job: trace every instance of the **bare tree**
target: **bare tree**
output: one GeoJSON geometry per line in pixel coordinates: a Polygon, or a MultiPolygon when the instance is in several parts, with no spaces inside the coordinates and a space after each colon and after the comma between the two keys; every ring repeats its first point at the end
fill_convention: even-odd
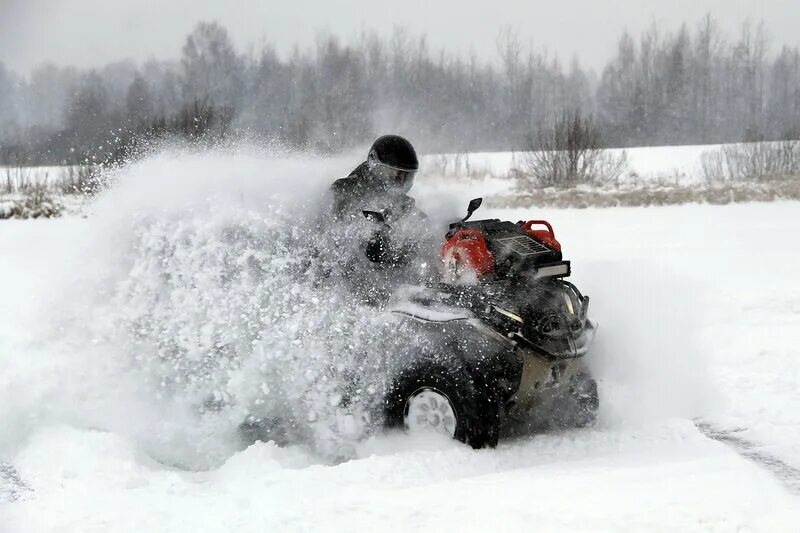
{"type": "Polygon", "coordinates": [[[150,88],[147,82],[142,76],[137,74],[127,90],[126,99],[126,114],[129,121],[134,124],[148,120],[153,113],[153,106],[150,88]]]}
{"type": "Polygon", "coordinates": [[[231,42],[226,29],[217,23],[200,22],[187,38],[182,50],[183,85],[184,101],[188,103],[197,100],[210,100],[217,105],[237,107],[243,84],[241,63],[231,42]]]}
{"type": "Polygon", "coordinates": [[[710,14],[697,24],[662,32],[655,24],[639,35],[623,33],[615,56],[597,78],[576,60],[563,64],[557,55],[533,47],[508,27],[497,37],[498,62],[482,62],[474,53],[464,58],[435,48],[423,37],[400,27],[388,36],[365,30],[349,42],[325,35],[316,49],[300,49],[283,57],[269,46],[239,54],[224,27],[214,23],[201,23],[187,36],[180,60],[151,60],[141,65],[128,61],[115,62],[94,72],[45,64],[23,77],[0,66],[0,145],[26,147],[39,164],[66,162],[115,144],[121,130],[136,129],[139,121],[172,116],[198,101],[213,104],[215,112],[236,109],[229,128],[289,146],[327,150],[350,149],[379,132],[394,131],[409,136],[426,151],[518,150],[527,146],[532,124],[547,124],[561,109],[579,109],[594,116],[608,146],[727,142],[751,139],[797,138],[800,131],[800,50],[789,46],[770,55],[763,27],[746,24],[739,35],[725,38],[710,14]]]}
{"type": "Polygon", "coordinates": [[[107,133],[109,122],[110,98],[102,79],[96,72],[92,71],[83,78],[80,84],[72,94],[67,104],[65,120],[66,129],[76,138],[88,140],[88,144],[94,144],[100,141],[107,133]]]}
{"type": "Polygon", "coordinates": [[[601,131],[593,117],[582,115],[579,110],[564,112],[553,120],[549,127],[538,131],[531,138],[530,151],[523,159],[523,171],[527,177],[526,185],[533,186],[566,188],[581,184],[601,184],[616,180],[623,172],[627,164],[625,152],[614,154],[606,150],[601,131]]]}

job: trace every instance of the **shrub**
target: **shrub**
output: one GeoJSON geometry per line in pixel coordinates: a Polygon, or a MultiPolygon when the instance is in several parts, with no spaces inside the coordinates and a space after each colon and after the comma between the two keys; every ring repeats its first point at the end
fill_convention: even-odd
{"type": "Polygon", "coordinates": [[[57,184],[58,188],[62,194],[70,194],[92,196],[104,188],[105,184],[101,170],[97,165],[85,164],[67,166],[62,168],[60,178],[57,184]]]}
{"type": "Polygon", "coordinates": [[[41,183],[36,183],[27,188],[16,195],[5,198],[0,198],[0,219],[15,218],[27,219],[30,218],[51,218],[60,215],[63,209],[63,205],[59,201],[52,197],[46,185],[41,183]]]}
{"type": "Polygon", "coordinates": [[[702,171],[705,179],[710,182],[744,181],[765,182],[800,177],[800,142],[789,140],[772,142],[754,142],[723,146],[717,150],[704,152],[701,157],[702,171]]]}
{"type": "Polygon", "coordinates": [[[600,128],[592,116],[583,116],[578,110],[561,113],[547,128],[541,129],[532,136],[529,144],[530,152],[523,157],[522,168],[525,184],[529,186],[567,188],[582,184],[598,185],[616,180],[624,171],[627,165],[626,153],[617,154],[607,151],[600,128]]]}

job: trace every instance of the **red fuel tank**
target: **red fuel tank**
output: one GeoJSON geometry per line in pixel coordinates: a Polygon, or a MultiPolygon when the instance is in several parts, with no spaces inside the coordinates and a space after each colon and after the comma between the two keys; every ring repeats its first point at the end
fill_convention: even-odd
{"type": "Polygon", "coordinates": [[[445,267],[449,271],[460,275],[467,271],[471,271],[478,277],[494,273],[495,267],[495,260],[487,245],[486,238],[482,231],[473,229],[462,229],[455,232],[443,245],[440,255],[445,267]]]}
{"type": "Polygon", "coordinates": [[[556,240],[553,228],[549,222],[542,220],[529,220],[522,225],[522,229],[534,238],[556,250],[561,251],[561,244],[556,240]],[[545,226],[548,229],[532,229],[533,225],[545,226]]]}

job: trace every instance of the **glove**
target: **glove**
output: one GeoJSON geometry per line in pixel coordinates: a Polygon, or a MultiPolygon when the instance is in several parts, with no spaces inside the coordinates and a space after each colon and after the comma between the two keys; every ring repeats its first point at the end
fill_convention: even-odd
{"type": "Polygon", "coordinates": [[[367,243],[365,252],[367,257],[371,262],[378,263],[387,263],[391,262],[391,256],[389,252],[389,237],[382,231],[380,231],[375,233],[371,239],[367,243]]]}

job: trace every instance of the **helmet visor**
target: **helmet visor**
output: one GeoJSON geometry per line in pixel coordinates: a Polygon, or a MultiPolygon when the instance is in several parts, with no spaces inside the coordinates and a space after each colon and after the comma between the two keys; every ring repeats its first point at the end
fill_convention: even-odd
{"type": "Polygon", "coordinates": [[[379,163],[374,166],[373,172],[385,183],[390,187],[400,189],[406,192],[410,189],[413,184],[417,170],[407,170],[394,167],[381,163],[379,163]]]}

